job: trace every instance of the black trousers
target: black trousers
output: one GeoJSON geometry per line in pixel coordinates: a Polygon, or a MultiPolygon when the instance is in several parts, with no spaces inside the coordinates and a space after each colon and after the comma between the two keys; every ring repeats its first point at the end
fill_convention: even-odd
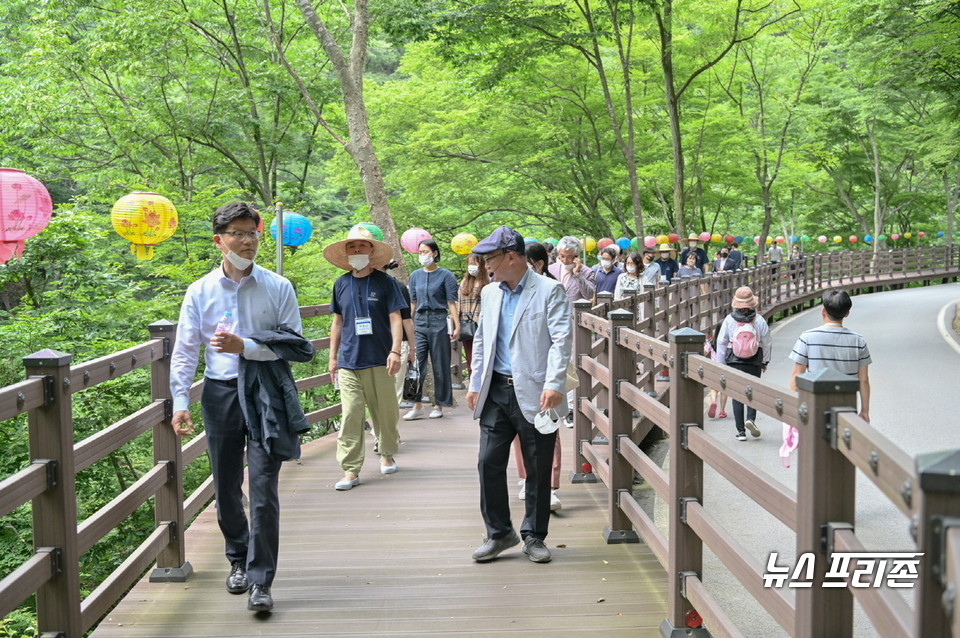
{"type": "Polygon", "coordinates": [[[519,436],[523,462],[527,472],[525,502],[525,514],[520,531],[522,538],[534,537],[542,540],[546,538],[550,515],[551,475],[556,433],[542,434],[522,414],[513,388],[504,377],[494,373],[489,392],[480,416],[480,445],[478,463],[481,492],[481,511],[489,538],[498,539],[508,535],[512,527],[507,480],[507,469],[513,439],[519,436]]]}
{"type": "Polygon", "coordinates": [[[440,407],[449,407],[453,406],[451,363],[451,346],[449,334],[447,330],[447,314],[429,311],[419,311],[414,318],[416,356],[421,374],[418,395],[422,397],[428,354],[432,363],[434,387],[433,403],[440,407]]]}
{"type": "Polygon", "coordinates": [[[246,568],[250,583],[271,586],[276,571],[279,543],[279,509],[278,478],[282,463],[270,457],[260,442],[248,439],[248,432],[239,403],[236,383],[207,379],[202,392],[201,406],[214,485],[218,522],[225,541],[226,558],[231,562],[242,561],[246,568]],[[242,502],[245,447],[248,465],[250,517],[249,524],[242,502]]]}
{"type": "MultiPolygon", "coordinates": [[[[745,425],[744,410],[746,406],[746,418],[755,421],[757,417],[757,412],[756,408],[747,406],[740,402],[734,399],[732,402],[736,428],[739,433],[745,433],[745,425]]],[[[757,377],[761,376],[762,365],[731,362],[727,365],[734,368],[757,377]]]]}

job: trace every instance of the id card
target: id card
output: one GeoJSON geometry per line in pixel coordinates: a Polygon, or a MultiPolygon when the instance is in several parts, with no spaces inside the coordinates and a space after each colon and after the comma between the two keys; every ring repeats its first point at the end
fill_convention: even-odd
{"type": "Polygon", "coordinates": [[[370,317],[359,317],[355,319],[355,333],[358,335],[373,335],[372,326],[372,321],[370,317]]]}

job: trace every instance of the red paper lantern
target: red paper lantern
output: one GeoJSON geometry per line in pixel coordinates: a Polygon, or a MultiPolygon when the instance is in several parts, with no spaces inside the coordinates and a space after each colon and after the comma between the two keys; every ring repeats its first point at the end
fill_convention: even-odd
{"type": "Polygon", "coordinates": [[[0,168],[0,264],[4,263],[13,256],[21,257],[24,247],[24,241],[42,231],[49,222],[53,208],[52,201],[47,190],[42,183],[18,169],[0,168]]]}
{"type": "Polygon", "coordinates": [[[676,233],[672,233],[668,235],[669,244],[670,243],[676,243],[679,241],[679,237],[676,233]]]}
{"type": "Polygon", "coordinates": [[[602,249],[615,243],[613,239],[605,237],[598,240],[597,245],[598,249],[602,249]]]}

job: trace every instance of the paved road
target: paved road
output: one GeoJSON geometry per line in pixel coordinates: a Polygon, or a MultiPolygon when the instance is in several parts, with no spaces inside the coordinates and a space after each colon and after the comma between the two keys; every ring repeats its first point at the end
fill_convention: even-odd
{"type": "MultiPolygon", "coordinates": [[[[960,284],[949,284],[856,296],[847,327],[866,336],[873,360],[870,372],[872,390],[871,423],[910,455],[960,447],[958,372],[960,368],[960,347],[943,336],[938,320],[947,304],[946,323],[949,328],[954,306],[960,299],[960,284]]],[[[736,539],[765,558],[772,551],[793,556],[794,534],[751,502],[734,486],[708,469],[705,478],[705,502],[729,531],[737,530],[736,539]]],[[[864,476],[857,476],[857,535],[869,550],[907,550],[912,548],[906,520],[864,476]]],[[[705,555],[706,583],[748,637],[771,638],[787,635],[743,589],[730,574],[716,572],[723,569],[712,555],[705,555]]],[[[759,440],[735,441],[732,411],[728,404],[729,419],[708,421],[705,429],[792,489],[796,487],[796,467],[782,468],[778,453],[781,441],[779,420],[761,414],[758,424],[764,434],[759,440]]],[[[787,386],[793,365],[786,357],[800,333],[822,323],[818,307],[773,325],[774,355],[765,378],[787,386]]],[[[865,638],[877,635],[858,609],[856,636],[865,638]]]]}

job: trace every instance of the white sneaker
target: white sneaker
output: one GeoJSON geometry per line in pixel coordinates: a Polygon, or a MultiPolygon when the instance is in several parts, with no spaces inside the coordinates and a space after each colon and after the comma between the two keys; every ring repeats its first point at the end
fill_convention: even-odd
{"type": "Polygon", "coordinates": [[[752,436],[756,438],[761,436],[761,432],[753,420],[747,419],[744,424],[746,428],[751,434],[752,436]]]}
{"type": "Polygon", "coordinates": [[[525,500],[525,479],[520,479],[518,482],[520,489],[518,493],[518,500],[525,500]]]}
{"type": "Polygon", "coordinates": [[[557,490],[551,490],[551,494],[550,507],[551,511],[559,511],[562,507],[561,501],[556,494],[557,490]]]}
{"type": "Polygon", "coordinates": [[[443,416],[443,411],[438,408],[435,407],[431,412],[428,417],[432,419],[442,418],[443,416]]]}
{"type": "Polygon", "coordinates": [[[413,408],[402,417],[404,421],[410,421],[419,419],[424,417],[425,412],[423,408],[413,408]]]}

